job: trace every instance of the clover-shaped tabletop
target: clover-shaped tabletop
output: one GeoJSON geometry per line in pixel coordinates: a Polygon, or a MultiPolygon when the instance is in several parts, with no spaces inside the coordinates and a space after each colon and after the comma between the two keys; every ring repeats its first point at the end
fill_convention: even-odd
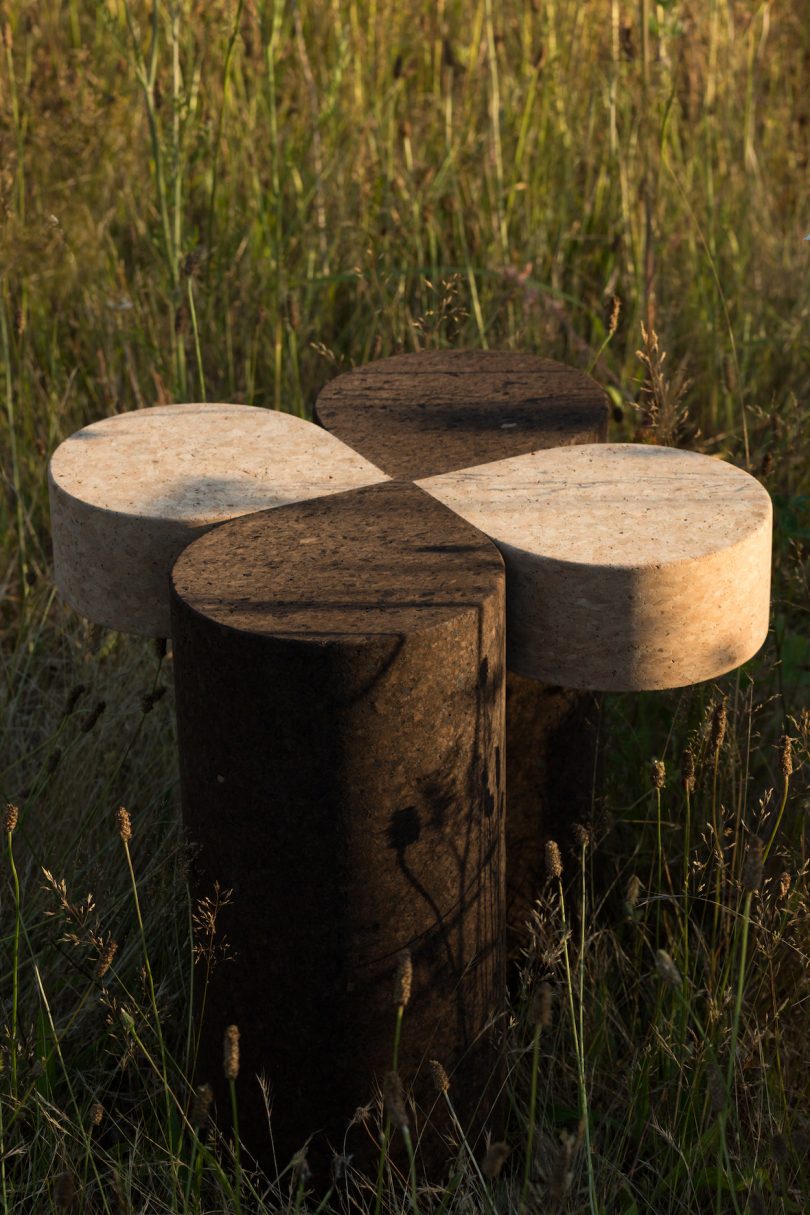
{"type": "MultiPolygon", "coordinates": [[[[336,378],[319,397],[316,414],[327,430],[288,414],[235,404],[175,405],[120,414],[85,428],[64,442],[51,458],[50,475],[56,581],[68,601],[89,618],[123,631],[168,636],[170,572],[179,555],[199,534],[226,520],[271,508],[282,513],[310,500],[351,493],[393,478],[415,482],[428,500],[437,499],[497,544],[506,563],[507,651],[509,668],[550,683],[601,690],[674,687],[714,677],[749,659],[763,642],[769,620],[771,498],[753,477],[722,461],[687,451],[644,445],[599,444],[605,425],[605,396],[588,375],[532,355],[462,351],[395,357],[336,378]]],[[[396,578],[368,578],[368,609],[406,593],[396,578]]],[[[333,543],[335,561],[359,542],[350,525],[333,543]]],[[[273,612],[266,579],[261,575],[262,602],[273,612]]],[[[277,523],[291,538],[293,530],[280,515],[277,523]]]]}

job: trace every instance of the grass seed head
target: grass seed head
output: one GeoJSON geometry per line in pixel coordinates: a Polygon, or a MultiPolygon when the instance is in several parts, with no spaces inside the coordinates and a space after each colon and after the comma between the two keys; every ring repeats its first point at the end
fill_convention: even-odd
{"type": "Polygon", "coordinates": [[[659,759],[654,759],[651,764],[651,777],[654,788],[660,790],[664,788],[666,777],[666,771],[664,762],[659,759]]]}
{"type": "Polygon", "coordinates": [[[545,846],[545,860],[547,876],[551,881],[562,877],[563,868],[561,854],[558,844],[553,840],[547,840],[545,846]]]}
{"type": "Polygon", "coordinates": [[[101,1102],[95,1101],[91,1107],[90,1112],[90,1123],[92,1127],[96,1127],[100,1125],[104,1116],[104,1108],[101,1102]]]}
{"type": "Polygon", "coordinates": [[[793,740],[789,735],[784,735],[781,742],[780,749],[780,767],[783,775],[786,780],[790,777],[793,772],[793,763],[792,746],[793,740]]]}
{"type": "Polygon", "coordinates": [[[642,890],[642,884],[638,875],[634,874],[629,879],[626,892],[626,903],[629,910],[635,910],[642,890]]]}
{"type": "Polygon", "coordinates": [[[611,299],[611,309],[608,327],[608,334],[611,338],[617,330],[621,311],[621,301],[618,296],[614,294],[611,299]]]}
{"type": "Polygon", "coordinates": [[[4,814],[4,831],[8,834],[13,833],[17,826],[19,819],[19,807],[11,803],[6,803],[4,814]]]}
{"type": "Polygon", "coordinates": [[[406,1110],[404,1088],[398,1072],[392,1070],[386,1073],[383,1092],[385,1109],[388,1117],[395,1128],[402,1131],[408,1129],[409,1122],[406,1110]]]}
{"type": "Polygon", "coordinates": [[[126,844],[132,839],[132,830],[131,819],[129,813],[125,807],[119,806],[116,812],[116,819],[121,840],[126,844]]]}
{"type": "Polygon", "coordinates": [[[666,950],[660,949],[656,951],[656,968],[661,979],[670,987],[677,988],[681,986],[682,979],[678,969],[669,953],[666,950]]]}
{"type": "Polygon", "coordinates": [[[79,700],[86,690],[85,685],[79,683],[72,688],[68,695],[64,711],[65,716],[70,716],[74,712],[79,700]]]}
{"type": "Polygon", "coordinates": [[[440,1094],[445,1094],[449,1091],[450,1083],[446,1070],[438,1060],[433,1059],[429,1061],[432,1077],[436,1091],[440,1094]]]}
{"type": "Polygon", "coordinates": [[[209,1084],[205,1083],[198,1086],[195,1090],[189,1113],[189,1122],[195,1131],[199,1131],[207,1121],[213,1099],[213,1090],[209,1084]]]}
{"type": "Polygon", "coordinates": [[[587,848],[591,842],[591,834],[587,826],[580,822],[576,822],[573,827],[573,836],[578,848],[581,850],[587,848]]]}
{"type": "Polygon", "coordinates": [[[82,733],[89,733],[93,730],[106,708],[106,702],[102,700],[98,702],[85,719],[82,725],[82,733]]]}
{"type": "Polygon", "coordinates": [[[725,737],[728,723],[727,704],[728,698],[724,695],[715,705],[711,719],[710,736],[712,751],[715,757],[720,753],[725,737]]]}
{"type": "Polygon", "coordinates": [[[118,945],[114,940],[110,939],[108,943],[103,947],[99,955],[95,973],[98,980],[102,979],[110,969],[118,949],[118,945]]]}
{"type": "Polygon", "coordinates": [[[686,793],[691,794],[694,792],[696,784],[696,769],[694,753],[688,746],[683,752],[682,759],[682,780],[684,789],[686,793]]]}
{"type": "Polygon", "coordinates": [[[68,1169],[55,1176],[53,1187],[53,1201],[56,1212],[60,1215],[68,1215],[76,1209],[76,1201],[77,1197],[75,1181],[73,1175],[68,1169]]]}
{"type": "Polygon", "coordinates": [[[400,954],[394,988],[394,1006],[404,1008],[408,1005],[411,996],[413,973],[412,956],[407,949],[400,954]]]}
{"type": "Polygon", "coordinates": [[[225,1079],[229,1081],[234,1081],[238,1078],[240,1061],[239,1042],[240,1036],[238,1026],[230,1025],[225,1029],[223,1047],[223,1067],[225,1079]]]}
{"type": "Polygon", "coordinates": [[[748,894],[759,890],[762,883],[764,862],[764,842],[758,837],[753,837],[748,846],[742,873],[742,882],[743,888],[748,894]]]}
{"type": "Polygon", "coordinates": [[[510,1148],[504,1141],[498,1141],[488,1146],[481,1168],[483,1175],[492,1180],[496,1179],[500,1174],[504,1164],[510,1153],[510,1148]]]}
{"type": "Polygon", "coordinates": [[[553,1021],[553,990],[549,982],[541,982],[533,994],[531,1005],[531,1018],[535,1026],[542,1030],[549,1028],[553,1021]]]}

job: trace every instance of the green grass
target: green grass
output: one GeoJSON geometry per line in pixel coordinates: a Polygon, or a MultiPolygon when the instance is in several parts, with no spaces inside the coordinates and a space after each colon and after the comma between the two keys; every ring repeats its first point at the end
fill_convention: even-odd
{"type": "MultiPolygon", "coordinates": [[[[230,400],[308,414],[318,388],[338,369],[395,351],[453,344],[535,350],[593,370],[613,395],[613,438],[664,439],[732,459],[762,478],[776,502],[773,629],[759,658],[711,687],[608,699],[607,800],[572,871],[539,892],[519,993],[505,1030],[510,1068],[509,1157],[470,1158],[459,1127],[458,1167],[448,1188],[429,1188],[413,1177],[382,1161],[384,1211],[599,1211],[611,1215],[806,1211],[810,1205],[808,795],[810,676],[810,367],[805,333],[810,316],[808,26],[800,3],[648,3],[343,0],[137,3],[120,0],[8,0],[0,18],[0,421],[1,689],[0,798],[21,807],[0,866],[0,1203],[6,1211],[315,1211],[300,1160],[267,1179],[191,1118],[192,986],[205,978],[206,911],[189,905],[177,801],[170,664],[143,642],[88,627],[53,595],[44,462],[60,440],[90,419],[163,401],[230,400]],[[768,852],[757,891],[744,857],[757,836],[768,852]],[[121,803],[132,813],[133,838],[124,849],[113,814],[121,803]],[[682,788],[682,750],[695,753],[696,788],[682,788]],[[724,695],[729,721],[720,746],[711,726],[724,695]],[[791,776],[780,770],[780,739],[794,737],[791,776]],[[553,1020],[538,1016],[544,982],[554,991],[553,1020]],[[197,916],[202,960],[194,967],[190,923],[197,916]],[[666,763],[660,791],[648,776],[653,757],[666,763]],[[618,328],[609,332],[613,296],[621,300],[618,328]]],[[[375,1209],[375,1188],[348,1173],[327,1206],[375,1209]]]]}

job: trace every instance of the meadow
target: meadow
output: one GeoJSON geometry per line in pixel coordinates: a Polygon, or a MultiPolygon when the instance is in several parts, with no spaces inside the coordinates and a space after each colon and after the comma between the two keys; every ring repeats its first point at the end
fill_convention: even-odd
{"type": "MultiPolygon", "coordinates": [[[[810,213],[810,25],[800,0],[637,0],[155,0],[5,0],[0,9],[0,442],[1,457],[0,758],[0,1203],[4,1212],[460,1212],[749,1215],[810,1211],[810,469],[810,213]],[[379,1187],[341,1161],[329,1194],[309,1193],[303,1156],[266,1176],[215,1130],[189,1080],[194,1034],[191,993],[217,949],[214,908],[190,902],[177,792],[170,651],[83,622],[55,594],[51,576],[46,469],[49,452],[74,429],[110,413],[171,401],[233,401],[308,414],[317,391],[335,372],[390,353],[450,345],[536,351],[592,371],[612,398],[611,439],[681,445],[735,462],[765,483],[775,505],[772,630],[762,651],[743,668],[707,686],[607,698],[605,790],[564,873],[538,890],[530,938],[502,1033],[510,1067],[507,1139],[476,1156],[459,1128],[456,1166],[443,1186],[411,1177],[383,1157],[379,1187]]],[[[386,1115],[370,1092],[370,1134],[386,1115]]]]}

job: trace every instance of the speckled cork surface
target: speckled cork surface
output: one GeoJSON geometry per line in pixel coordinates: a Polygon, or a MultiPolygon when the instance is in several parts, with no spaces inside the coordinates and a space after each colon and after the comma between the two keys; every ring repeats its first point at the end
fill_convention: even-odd
{"type": "Polygon", "coordinates": [[[718,676],[749,659],[763,643],[768,628],[772,515],[770,496],[754,478],[725,462],[695,453],[653,446],[610,444],[551,449],[418,482],[426,489],[493,539],[503,553],[507,571],[508,666],[522,674],[569,687],[620,690],[678,687],[718,676]]]}
{"type": "Polygon", "coordinates": [[[533,354],[506,351],[444,350],[401,355],[376,361],[333,379],[320,393],[315,404],[315,417],[322,425],[391,476],[402,479],[421,478],[546,448],[579,443],[594,443],[606,438],[608,409],[605,391],[585,372],[533,354]]]}
{"type": "MultiPolygon", "coordinates": [[[[185,550],[173,570],[173,630],[183,806],[188,838],[196,847],[192,878],[197,896],[211,893],[213,881],[235,892],[217,927],[238,949],[237,964],[215,968],[208,985],[197,1081],[210,1081],[228,1111],[221,1067],[222,1030],[231,1022],[240,1026],[242,1058],[238,1087],[240,1133],[251,1151],[269,1156],[266,1115],[255,1075],[265,1073],[272,1089],[274,1141],[283,1161],[314,1133],[308,1160],[315,1172],[328,1177],[329,1143],[346,1146],[358,1166],[374,1170],[380,1150],[361,1125],[343,1136],[356,1109],[368,1102],[391,1064],[394,977],[400,950],[410,949],[415,973],[398,1062],[403,1081],[443,1135],[450,1134],[445,1103],[437,1103],[426,1060],[439,1058],[451,1077],[453,1101],[473,1145],[484,1127],[499,1135],[495,1112],[502,1078],[489,1024],[504,1002],[504,577],[502,557],[488,539],[412,484],[389,483],[245,517],[212,530],[185,550]]],[[[419,1118],[425,1159],[447,1156],[447,1147],[419,1118]]]]}
{"type": "Polygon", "coordinates": [[[293,415],[236,404],[180,404],[128,412],[91,424],[64,441],[52,456],[49,469],[55,578],[60,591],[74,608],[97,623],[126,632],[159,636],[169,635],[169,575],[174,561],[190,541],[217,523],[247,513],[387,480],[383,473],[331,435],[293,415]]]}

